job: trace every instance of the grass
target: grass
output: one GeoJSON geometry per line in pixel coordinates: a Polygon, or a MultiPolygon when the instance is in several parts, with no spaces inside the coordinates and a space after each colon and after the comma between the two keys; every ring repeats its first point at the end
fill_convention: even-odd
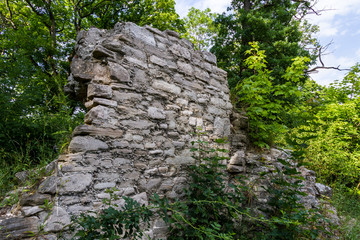
{"type": "Polygon", "coordinates": [[[360,193],[352,193],[347,189],[343,187],[334,187],[334,193],[332,199],[333,204],[337,210],[341,220],[342,226],[341,225],[342,239],[347,240],[356,240],[360,239],[360,193]]]}

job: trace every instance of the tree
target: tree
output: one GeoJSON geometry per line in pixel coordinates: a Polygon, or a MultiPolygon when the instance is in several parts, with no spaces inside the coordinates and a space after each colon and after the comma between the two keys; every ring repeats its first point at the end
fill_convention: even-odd
{"type": "Polygon", "coordinates": [[[210,9],[208,8],[202,11],[193,7],[189,9],[188,15],[184,19],[186,31],[182,36],[194,43],[195,48],[199,50],[209,50],[213,43],[214,38],[217,34],[218,27],[215,25],[214,21],[218,14],[212,13],[210,9]]]}
{"type": "MultiPolygon", "coordinates": [[[[4,175],[6,179],[16,171],[22,170],[30,165],[48,161],[53,159],[54,152],[53,147],[67,141],[67,137],[78,123],[75,119],[74,110],[80,103],[71,102],[65,95],[63,89],[70,71],[70,64],[74,51],[75,39],[78,32],[91,26],[106,28],[112,28],[117,21],[131,21],[141,25],[147,24],[162,29],[183,30],[182,22],[174,10],[174,0],[136,0],[132,1],[92,0],[0,0],[0,163],[0,168],[13,172],[9,174],[5,172],[4,175]],[[15,169],[11,168],[16,165],[20,166],[15,169]],[[26,165],[19,165],[20,162],[26,165]]],[[[0,175],[0,184],[3,179],[0,175]]]]}
{"type": "MultiPolygon", "coordinates": [[[[272,75],[276,84],[281,84],[287,81],[281,77],[285,72],[287,67],[291,66],[291,60],[298,56],[305,56],[315,60],[316,57],[304,46],[314,41],[308,33],[316,30],[303,20],[303,16],[311,9],[311,4],[312,0],[299,1],[289,0],[233,0],[228,14],[222,14],[216,19],[216,23],[220,26],[219,33],[215,40],[215,45],[211,50],[217,57],[219,66],[228,72],[229,85],[231,89],[235,87],[238,82],[251,75],[244,63],[244,59],[246,59],[245,52],[251,48],[249,42],[257,41],[261,49],[265,50],[268,56],[268,66],[272,71],[272,75]]],[[[305,82],[305,75],[301,82],[305,82]]]]}
{"type": "Polygon", "coordinates": [[[342,81],[337,81],[328,87],[317,88],[317,91],[310,93],[307,91],[308,100],[303,102],[302,111],[306,113],[310,113],[310,117],[304,119],[304,121],[292,130],[291,140],[295,149],[301,149],[304,153],[304,160],[309,166],[317,172],[320,179],[328,184],[341,184],[349,188],[355,188],[358,184],[360,163],[359,159],[360,153],[360,147],[359,143],[360,139],[360,105],[359,84],[360,70],[358,62],[345,77],[342,81]]]}
{"type": "Polygon", "coordinates": [[[307,48],[307,44],[316,44],[316,40],[311,37],[311,33],[317,30],[303,20],[303,16],[312,9],[311,0],[302,1],[288,0],[233,0],[229,13],[220,15],[215,21],[219,26],[219,32],[215,39],[215,43],[211,50],[217,57],[219,67],[225,69],[228,73],[229,86],[236,102],[236,106],[246,111],[252,126],[249,130],[253,141],[259,146],[268,146],[274,143],[273,137],[277,136],[287,128],[286,124],[293,124],[288,120],[293,118],[288,114],[290,108],[295,108],[300,100],[300,95],[297,90],[309,79],[306,73],[309,65],[317,58],[315,52],[307,48]],[[249,54],[255,53],[251,60],[259,61],[267,56],[260,71],[249,64],[249,54]],[[256,41],[258,49],[254,53],[252,43],[256,41]],[[266,110],[261,114],[255,111],[266,110]],[[252,103],[255,99],[259,103],[252,103]],[[251,92],[255,94],[250,98],[251,92]],[[253,109],[254,104],[258,107],[253,109]]]}

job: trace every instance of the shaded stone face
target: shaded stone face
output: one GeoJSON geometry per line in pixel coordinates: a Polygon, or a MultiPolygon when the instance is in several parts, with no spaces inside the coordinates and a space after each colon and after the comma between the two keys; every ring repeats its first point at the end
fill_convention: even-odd
{"type": "MultiPolygon", "coordinates": [[[[117,188],[119,196],[129,196],[142,203],[148,203],[148,197],[154,193],[174,199],[180,197],[187,177],[181,166],[195,163],[190,150],[191,142],[195,138],[191,134],[199,128],[208,132],[208,139],[230,137],[230,115],[232,108],[228,94],[226,74],[216,66],[216,59],[214,55],[194,50],[192,44],[186,40],[180,39],[177,33],[170,31],[163,32],[149,27],[140,27],[130,23],[118,23],[114,29],[109,31],[94,29],[79,34],[76,46],[76,55],[71,65],[73,73],[69,78],[67,89],[84,102],[88,110],[85,119],[85,124],[76,128],[68,148],[69,154],[62,155],[59,160],[59,176],[48,180],[43,183],[40,190],[43,194],[56,192],[61,214],[59,222],[67,222],[66,213],[72,215],[87,209],[96,209],[108,195],[105,191],[110,188],[117,188]],[[179,184],[179,178],[184,180],[179,184]]],[[[156,221],[156,231],[152,232],[154,238],[166,228],[156,221]]],[[[56,232],[59,226],[52,220],[56,218],[52,214],[50,230],[56,232]]]]}

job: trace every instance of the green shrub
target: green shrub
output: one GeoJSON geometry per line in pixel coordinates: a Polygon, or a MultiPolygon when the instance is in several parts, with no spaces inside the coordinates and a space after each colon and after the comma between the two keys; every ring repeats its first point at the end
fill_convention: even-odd
{"type": "MultiPolygon", "coordinates": [[[[271,183],[267,189],[270,197],[269,202],[270,209],[262,211],[251,209],[249,203],[249,193],[251,189],[240,176],[234,176],[230,184],[224,168],[227,157],[222,156],[228,151],[218,147],[212,148],[209,143],[200,139],[192,143],[196,164],[188,166],[189,184],[184,190],[184,196],[180,201],[172,202],[155,194],[152,198],[148,206],[142,205],[125,196],[125,205],[120,208],[116,205],[112,206],[111,199],[104,202],[110,206],[101,212],[89,214],[85,213],[78,218],[74,218],[71,225],[79,240],[98,239],[117,239],[127,237],[138,238],[144,236],[144,230],[149,226],[150,218],[156,216],[162,218],[169,226],[168,239],[180,240],[201,239],[211,240],[220,239],[230,240],[235,239],[316,239],[322,234],[326,234],[324,225],[327,220],[317,211],[307,210],[299,201],[300,196],[306,195],[298,190],[301,186],[302,179],[294,167],[284,160],[279,160],[284,166],[284,170],[274,169],[271,178],[271,183]]],[[[225,140],[216,140],[216,144],[223,144],[225,140]]],[[[111,194],[111,198],[116,195],[111,194]]]]}

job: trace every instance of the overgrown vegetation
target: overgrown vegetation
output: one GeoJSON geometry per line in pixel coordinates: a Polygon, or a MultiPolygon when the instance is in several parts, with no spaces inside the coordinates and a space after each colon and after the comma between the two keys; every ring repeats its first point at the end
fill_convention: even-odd
{"type": "MultiPolygon", "coordinates": [[[[68,98],[63,91],[69,71],[69,66],[74,53],[75,36],[82,30],[90,27],[111,28],[119,21],[131,21],[143,26],[147,24],[162,30],[169,29],[179,31],[199,49],[210,49],[216,55],[219,66],[227,71],[234,105],[246,112],[249,118],[249,132],[253,142],[260,148],[278,145],[297,151],[297,160],[316,171],[318,179],[335,188],[334,203],[349,221],[344,230],[346,239],[359,239],[360,221],[355,214],[359,205],[360,159],[359,147],[360,107],[359,97],[360,85],[360,67],[357,63],[343,80],[337,81],[328,87],[320,86],[309,79],[308,69],[315,61],[321,47],[312,34],[320,30],[304,20],[307,13],[313,10],[314,0],[295,1],[289,0],[233,0],[228,12],[220,15],[212,14],[208,8],[204,12],[193,8],[183,21],[176,13],[174,0],[154,0],[114,1],[92,0],[64,1],[7,0],[0,2],[0,199],[17,184],[14,173],[45,165],[52,160],[65,148],[74,127],[83,120],[82,105],[68,98]]],[[[191,229],[185,222],[179,229],[172,229],[174,233],[188,230],[199,237],[202,233],[215,234],[225,231],[225,237],[235,237],[226,231],[233,232],[231,225],[208,225],[200,219],[191,229]]],[[[220,203],[203,202],[197,205],[193,203],[192,208],[201,211],[205,207],[214,206],[221,207],[223,203],[231,204],[234,199],[229,197],[220,203]]],[[[260,221],[259,226],[276,231],[284,227],[275,225],[271,226],[260,221]]],[[[209,198],[204,192],[196,196],[196,188],[184,196],[209,198]]],[[[200,163],[189,172],[211,171],[200,163]]],[[[209,218],[227,220],[219,213],[213,212],[209,218]]],[[[192,214],[186,203],[181,208],[182,214],[192,214]]],[[[296,205],[293,200],[288,199],[292,208],[296,205]]],[[[129,206],[139,207],[129,199],[129,206]]],[[[219,189],[213,189],[215,195],[219,194],[219,189]]],[[[243,198],[239,190],[239,202],[243,198]]],[[[109,215],[118,213],[111,211],[109,215]]],[[[277,213],[270,213],[278,217],[277,213]]]]}
{"type": "Polygon", "coordinates": [[[124,197],[123,206],[113,205],[111,200],[118,200],[112,189],[109,191],[112,199],[104,201],[109,207],[98,213],[84,213],[79,217],[73,219],[72,228],[79,240],[108,239],[116,239],[128,237],[136,239],[146,235],[145,231],[150,225],[151,216],[161,217],[168,226],[167,239],[181,240],[192,239],[277,239],[316,239],[329,236],[324,226],[330,226],[327,219],[316,210],[307,210],[299,201],[305,194],[299,191],[302,180],[295,168],[285,160],[279,160],[284,166],[284,170],[276,169],[271,173],[271,183],[267,189],[269,196],[269,208],[261,211],[255,211],[250,206],[249,193],[253,189],[246,183],[241,175],[234,176],[229,182],[228,176],[223,169],[227,166],[223,163],[227,158],[222,155],[228,151],[217,146],[225,141],[221,139],[216,140],[216,145],[211,147],[209,143],[200,139],[192,142],[194,155],[196,162],[188,167],[189,182],[180,201],[173,202],[165,197],[159,197],[156,193],[148,205],[142,205],[128,197],[124,197]]]}
{"type": "Polygon", "coordinates": [[[184,32],[183,22],[176,13],[173,0],[160,0],[110,1],[97,0],[89,1],[85,0],[71,1],[62,0],[57,1],[13,0],[0,1],[0,200],[7,191],[13,188],[16,182],[15,173],[33,168],[43,166],[53,160],[65,148],[74,127],[80,124],[83,118],[82,104],[71,100],[64,94],[63,89],[70,71],[70,63],[74,54],[74,47],[76,35],[82,30],[87,29],[91,26],[102,28],[112,28],[118,21],[130,21],[142,25],[149,25],[164,30],[169,29],[184,32]]]}

